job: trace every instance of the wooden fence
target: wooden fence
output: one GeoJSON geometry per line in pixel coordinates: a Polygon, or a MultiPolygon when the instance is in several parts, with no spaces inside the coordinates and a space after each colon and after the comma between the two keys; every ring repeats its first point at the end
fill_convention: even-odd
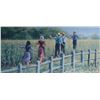
{"type": "MultiPolygon", "coordinates": [[[[97,61],[100,65],[100,58],[99,58],[100,56],[98,58],[97,55],[100,55],[100,52],[100,51],[94,50],[95,51],[91,51],[90,49],[86,52],[83,51],[83,50],[77,53],[76,53],[74,49],[70,55],[67,55],[61,54],[61,56],[57,58],[53,58],[53,56],[52,56],[46,61],[42,63],[39,62],[41,61],[37,61],[37,64],[33,64],[35,65],[31,64],[30,66],[24,66],[21,64],[20,64],[15,68],[10,69],[1,71],[2,73],[6,73],[15,72],[22,73],[23,71],[23,69],[35,68],[35,73],[41,73],[41,66],[43,66],[47,65],[47,67],[48,67],[46,71],[42,71],[44,72],[53,73],[55,69],[61,69],[62,74],[64,72],[66,72],[65,67],[65,66],[70,65],[72,68],[74,73],[76,69],[76,64],[79,63],[82,65],[80,66],[84,66],[85,62],[87,62],[87,65],[90,66],[92,60],[94,63],[94,67],[97,67],[97,61]],[[54,67],[54,62],[55,62],[58,61],[60,62],[59,66],[54,67]],[[69,63],[67,62],[66,64],[66,59],[69,58],[70,58],[70,62],[69,63]],[[80,56],[80,60],[78,62],[77,60],[77,56],[80,56]],[[84,58],[86,58],[85,56],[87,55],[87,59],[84,58]],[[92,58],[91,56],[92,54],[92,58]]],[[[99,71],[99,68],[98,69],[99,71]]]]}

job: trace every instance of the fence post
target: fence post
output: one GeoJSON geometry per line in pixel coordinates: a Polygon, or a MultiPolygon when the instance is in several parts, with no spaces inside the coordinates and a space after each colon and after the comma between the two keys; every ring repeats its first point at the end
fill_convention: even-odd
{"type": "Polygon", "coordinates": [[[51,56],[50,59],[49,68],[49,72],[52,73],[53,71],[53,56],[51,56]]]}
{"type": "Polygon", "coordinates": [[[83,65],[84,67],[84,52],[85,51],[81,50],[81,62],[83,65]]]}
{"type": "Polygon", "coordinates": [[[40,73],[40,61],[37,61],[36,72],[36,73],[40,73]]]}
{"type": "Polygon", "coordinates": [[[23,72],[22,69],[22,65],[21,62],[18,66],[18,73],[22,73],[23,72]]]}
{"type": "Polygon", "coordinates": [[[90,48],[88,51],[88,66],[90,66],[90,48]]]}
{"type": "Polygon", "coordinates": [[[61,43],[59,48],[60,50],[60,55],[61,53],[61,43]]]}
{"type": "Polygon", "coordinates": [[[95,48],[95,55],[94,60],[95,66],[96,68],[96,64],[97,60],[96,62],[97,58],[96,60],[97,56],[97,50],[95,48]]]}
{"type": "Polygon", "coordinates": [[[61,58],[61,63],[60,63],[62,71],[63,73],[64,71],[64,54],[62,52],[61,56],[62,60],[61,58]]]}
{"type": "Polygon", "coordinates": [[[72,66],[74,70],[75,73],[75,50],[73,50],[72,55],[72,59],[71,63],[72,61],[72,66]]]}

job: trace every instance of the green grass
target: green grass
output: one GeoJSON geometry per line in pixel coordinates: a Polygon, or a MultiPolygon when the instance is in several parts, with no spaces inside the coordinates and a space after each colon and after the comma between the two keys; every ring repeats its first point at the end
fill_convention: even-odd
{"type": "MultiPolygon", "coordinates": [[[[26,41],[27,40],[2,40],[1,43],[1,63],[2,69],[10,68],[13,67],[17,66],[19,62],[21,62],[22,57],[24,52],[24,49],[20,48],[20,46],[25,45],[26,41]]],[[[95,50],[95,49],[100,50],[99,42],[100,42],[99,40],[78,40],[78,44],[76,52],[79,52],[81,50],[87,51],[88,49],[95,50]]],[[[46,59],[52,55],[54,55],[54,52],[55,44],[54,40],[48,40],[50,39],[46,40],[46,54],[45,59],[46,59]]],[[[36,63],[36,62],[38,58],[38,48],[36,44],[37,42],[37,40],[30,40],[33,48],[35,50],[32,53],[32,63],[36,63]]],[[[66,54],[70,54],[72,50],[72,42],[69,38],[66,43],[66,54]]]]}

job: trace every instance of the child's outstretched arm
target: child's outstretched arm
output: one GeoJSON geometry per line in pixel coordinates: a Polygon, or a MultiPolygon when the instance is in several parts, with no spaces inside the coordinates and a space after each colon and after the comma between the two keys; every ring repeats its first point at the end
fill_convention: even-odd
{"type": "Polygon", "coordinates": [[[31,49],[32,50],[34,50],[32,46],[31,49]]]}
{"type": "Polygon", "coordinates": [[[50,37],[49,35],[50,39],[55,39],[57,37],[53,37],[51,34],[50,37]]]}
{"type": "Polygon", "coordinates": [[[20,46],[20,48],[25,48],[25,46],[20,46]]]}
{"type": "Polygon", "coordinates": [[[39,41],[35,44],[38,45],[40,44],[39,41]]]}
{"type": "Polygon", "coordinates": [[[65,35],[65,36],[70,39],[72,39],[72,35],[68,34],[65,35]]]}

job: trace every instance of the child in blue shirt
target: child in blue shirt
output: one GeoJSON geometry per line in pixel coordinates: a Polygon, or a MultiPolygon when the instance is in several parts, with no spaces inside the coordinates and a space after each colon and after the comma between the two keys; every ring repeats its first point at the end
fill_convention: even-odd
{"type": "Polygon", "coordinates": [[[58,35],[55,39],[55,43],[56,41],[55,46],[55,56],[56,58],[59,54],[60,56],[61,50],[61,34],[59,32],[58,35]]]}
{"type": "Polygon", "coordinates": [[[76,32],[73,32],[73,35],[71,36],[73,41],[73,49],[76,49],[77,45],[77,39],[79,38],[76,34],[76,32]]]}
{"type": "Polygon", "coordinates": [[[66,37],[64,32],[62,32],[61,35],[62,35],[61,38],[61,50],[64,55],[65,53],[65,49],[66,41],[66,37]]]}

